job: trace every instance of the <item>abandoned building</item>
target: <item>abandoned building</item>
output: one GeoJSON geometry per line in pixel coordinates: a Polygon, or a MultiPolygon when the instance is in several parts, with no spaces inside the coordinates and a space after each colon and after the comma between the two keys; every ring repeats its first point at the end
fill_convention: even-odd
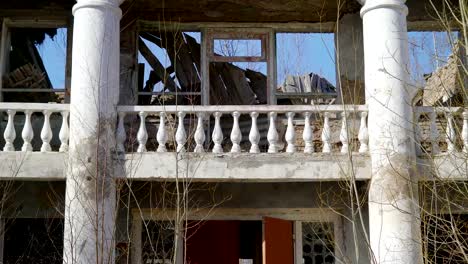
{"type": "Polygon", "coordinates": [[[465,39],[452,57],[445,69],[434,73],[425,95],[410,83],[408,32],[445,31],[435,13],[449,2],[458,7],[459,1],[351,0],[192,0],[20,0],[0,2],[0,109],[2,113],[0,128],[0,263],[261,264],[382,263],[466,263],[462,248],[467,247],[467,204],[463,184],[467,180],[468,110],[464,107],[465,39]],[[303,34],[320,34],[331,39],[330,53],[307,57],[316,47],[284,45],[279,39],[303,34]],[[328,55],[333,63],[333,77],[305,65],[319,65],[328,55]],[[454,104],[436,89],[440,87],[458,93],[459,104],[454,104]],[[58,53],[43,52],[44,42],[62,46],[58,53]],[[285,52],[297,48],[299,63],[285,52]],[[283,71],[284,64],[298,66],[299,71],[283,71]],[[440,231],[446,221],[451,223],[449,233],[440,231]],[[453,239],[454,229],[465,240],[453,239]],[[448,74],[450,81],[433,79],[448,74]],[[51,76],[60,71],[60,82],[51,76]]]}

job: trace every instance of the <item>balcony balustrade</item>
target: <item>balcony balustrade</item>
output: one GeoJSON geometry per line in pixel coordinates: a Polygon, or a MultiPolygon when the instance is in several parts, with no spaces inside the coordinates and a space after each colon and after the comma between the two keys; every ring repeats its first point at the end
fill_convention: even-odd
{"type": "Polygon", "coordinates": [[[226,152],[235,153],[276,153],[280,152],[291,153],[301,152],[308,153],[320,152],[324,153],[339,152],[344,153],[353,152],[368,153],[367,106],[314,105],[302,106],[270,105],[267,106],[118,106],[119,120],[117,132],[117,142],[119,151],[132,152],[146,152],[151,149],[157,152],[211,152],[217,154],[226,152]],[[125,125],[129,123],[127,117],[139,123],[138,127],[125,125]],[[151,136],[155,141],[150,149],[148,142],[151,136]],[[336,143],[333,138],[340,138],[336,143]],[[149,132],[148,126],[154,128],[149,132]]]}
{"type": "MultiPolygon", "coordinates": [[[[117,148],[120,152],[130,153],[157,152],[193,152],[197,153],[210,152],[217,154],[226,153],[299,153],[367,153],[369,136],[367,126],[367,107],[363,105],[293,105],[269,105],[267,106],[121,106],[117,108],[119,119],[116,132],[117,148]]],[[[17,151],[68,152],[69,130],[68,126],[69,104],[15,103],[0,103],[0,109],[4,114],[1,127],[4,141],[0,147],[5,152],[17,151]]],[[[468,110],[457,107],[422,107],[415,107],[415,142],[417,155],[447,153],[468,152],[468,110]]]]}
{"type": "Polygon", "coordinates": [[[436,155],[442,153],[454,154],[459,152],[468,153],[468,109],[464,109],[460,107],[415,107],[415,135],[416,151],[418,156],[422,156],[427,154],[436,155]]]}
{"type": "Polygon", "coordinates": [[[29,151],[52,152],[68,152],[69,128],[68,123],[69,109],[69,105],[63,104],[27,103],[0,103],[0,111],[4,114],[1,127],[3,130],[3,137],[4,141],[1,149],[6,152],[21,151],[25,152],[29,151]]]}

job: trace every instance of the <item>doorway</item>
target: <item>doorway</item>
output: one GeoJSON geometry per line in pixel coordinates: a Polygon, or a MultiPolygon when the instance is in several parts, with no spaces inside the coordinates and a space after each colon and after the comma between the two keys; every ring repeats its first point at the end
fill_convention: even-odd
{"type": "MultiPolygon", "coordinates": [[[[170,241],[174,241],[174,221],[166,221],[172,217],[171,212],[163,211],[157,212],[153,209],[147,212],[135,211],[134,217],[133,232],[132,263],[142,264],[172,263],[175,258],[177,264],[220,264],[302,264],[306,263],[323,264],[336,263],[340,256],[335,254],[336,248],[342,247],[342,229],[340,216],[332,212],[324,212],[318,213],[313,209],[303,209],[292,211],[288,209],[218,209],[214,212],[209,213],[201,210],[187,214],[187,220],[176,229],[183,233],[178,242],[177,256],[167,257],[160,257],[155,261],[148,261],[147,254],[141,242],[148,240],[143,236],[148,236],[148,222],[159,223],[152,226],[165,226],[163,234],[156,235],[167,237],[170,241]],[[172,222],[172,227],[164,224],[172,222]]],[[[170,248],[163,251],[171,252],[170,248]]],[[[158,243],[152,242],[153,246],[158,243]]]]}

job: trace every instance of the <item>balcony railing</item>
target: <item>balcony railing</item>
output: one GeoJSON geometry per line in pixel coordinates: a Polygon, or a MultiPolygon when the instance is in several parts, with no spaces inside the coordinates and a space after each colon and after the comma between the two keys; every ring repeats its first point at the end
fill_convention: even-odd
{"type": "Polygon", "coordinates": [[[53,151],[68,152],[69,126],[68,128],[69,105],[63,104],[27,103],[0,103],[0,111],[5,114],[2,119],[3,137],[4,141],[2,151],[32,151],[49,152],[53,151]],[[22,140],[17,137],[20,136],[22,140]]]}
{"type": "MultiPolygon", "coordinates": [[[[367,107],[363,105],[302,105],[271,105],[267,106],[118,106],[119,120],[116,133],[118,151],[127,152],[171,152],[256,153],[266,152],[271,153],[283,152],[290,153],[320,153],[347,152],[368,153],[367,107]]],[[[4,138],[0,142],[0,148],[4,151],[19,151],[66,152],[68,148],[69,130],[68,125],[69,105],[63,104],[19,103],[0,103],[0,109],[4,114],[1,126],[4,138]]],[[[417,155],[447,153],[468,152],[468,110],[457,107],[415,107],[415,136],[417,155]]]]}
{"type": "Polygon", "coordinates": [[[459,107],[431,107],[426,106],[422,107],[415,107],[415,128],[416,150],[418,155],[430,154],[435,155],[445,152],[452,154],[454,153],[461,152],[468,153],[468,109],[464,109],[459,107]]]}
{"type": "Polygon", "coordinates": [[[320,152],[324,153],[337,152],[347,153],[351,151],[363,153],[368,152],[367,106],[341,105],[310,105],[304,106],[292,105],[271,105],[267,106],[122,106],[118,107],[119,121],[117,132],[117,142],[119,151],[134,152],[144,152],[148,151],[165,152],[205,152],[222,153],[226,152],[237,153],[255,153],[266,152],[270,153],[285,152],[289,153],[302,152],[307,153],[320,152]],[[129,123],[127,118],[139,123],[138,127],[125,125],[129,123]]]}

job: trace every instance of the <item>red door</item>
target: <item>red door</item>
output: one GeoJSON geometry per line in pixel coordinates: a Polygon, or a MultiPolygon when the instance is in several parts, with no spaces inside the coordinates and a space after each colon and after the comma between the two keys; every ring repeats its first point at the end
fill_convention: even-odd
{"type": "Polygon", "coordinates": [[[293,231],[293,222],[280,219],[265,217],[263,221],[264,226],[263,251],[263,264],[294,264],[294,254],[293,231]]]}
{"type": "Polygon", "coordinates": [[[201,221],[203,222],[193,221],[188,224],[188,228],[186,232],[187,237],[186,252],[186,264],[239,264],[239,221],[201,221]]]}

